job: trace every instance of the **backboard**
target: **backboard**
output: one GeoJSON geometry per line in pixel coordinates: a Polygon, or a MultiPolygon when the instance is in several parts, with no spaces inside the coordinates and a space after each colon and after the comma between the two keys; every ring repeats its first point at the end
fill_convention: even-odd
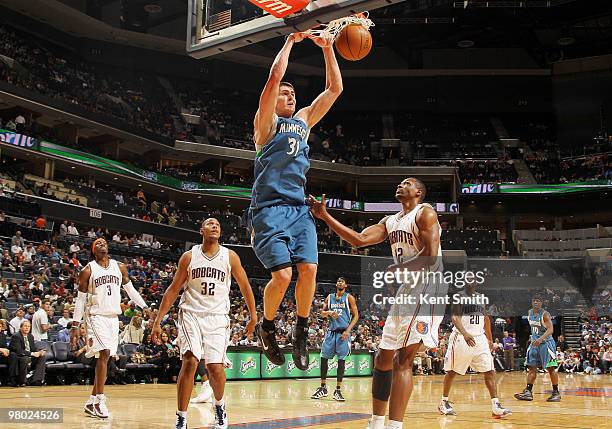
{"type": "MultiPolygon", "coordinates": [[[[403,2],[404,0],[315,0],[299,13],[291,15],[283,19],[276,18],[246,0],[189,0],[187,38],[187,53],[195,58],[202,58],[225,52],[265,40],[298,31],[304,31],[338,18],[403,2]]],[[[283,0],[276,0],[281,4],[283,0]]]]}

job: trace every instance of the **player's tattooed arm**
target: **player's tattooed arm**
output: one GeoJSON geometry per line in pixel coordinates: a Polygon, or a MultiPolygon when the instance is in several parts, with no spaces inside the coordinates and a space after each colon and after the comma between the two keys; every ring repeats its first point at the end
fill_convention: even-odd
{"type": "Polygon", "coordinates": [[[162,299],[158,313],[156,317],[152,331],[152,335],[154,339],[161,334],[161,322],[176,300],[182,288],[188,277],[188,268],[191,261],[191,251],[187,251],[180,257],[177,270],[170,285],[166,290],[162,299]]]}
{"type": "Polygon", "coordinates": [[[248,279],[248,277],[241,263],[239,256],[233,250],[229,250],[232,275],[238,284],[240,288],[242,295],[244,298],[250,315],[250,319],[246,328],[247,335],[250,337],[253,333],[258,320],[254,295],[248,279]]]}
{"type": "Polygon", "coordinates": [[[350,333],[356,324],[359,319],[359,313],[355,298],[351,295],[348,295],[348,299],[350,310],[352,316],[351,321],[349,325],[342,335],[342,339],[345,339],[349,337],[350,333]]]}
{"type": "Polygon", "coordinates": [[[386,226],[381,223],[367,227],[361,233],[357,232],[341,223],[328,213],[325,207],[325,194],[323,194],[319,202],[314,196],[309,195],[308,200],[308,204],[310,205],[312,214],[317,218],[322,220],[339,236],[344,240],[356,247],[362,247],[374,245],[383,242],[388,237],[386,226]]]}

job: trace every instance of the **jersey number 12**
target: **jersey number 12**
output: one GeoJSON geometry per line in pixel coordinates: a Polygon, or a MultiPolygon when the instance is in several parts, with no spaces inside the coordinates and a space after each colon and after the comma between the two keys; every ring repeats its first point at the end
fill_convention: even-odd
{"type": "Polygon", "coordinates": [[[202,282],[201,284],[202,286],[202,295],[204,295],[213,296],[214,294],[215,284],[213,283],[202,282]]]}

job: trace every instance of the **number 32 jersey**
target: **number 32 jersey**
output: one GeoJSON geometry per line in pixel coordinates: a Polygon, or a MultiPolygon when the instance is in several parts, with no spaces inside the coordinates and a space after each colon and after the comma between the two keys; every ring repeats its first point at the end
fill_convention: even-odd
{"type": "Polygon", "coordinates": [[[231,268],[228,248],[220,246],[216,255],[209,257],[203,253],[201,245],[195,245],[191,250],[191,261],[188,268],[188,275],[179,306],[184,311],[206,314],[228,315],[230,308],[230,301],[229,296],[231,284],[231,268]]]}

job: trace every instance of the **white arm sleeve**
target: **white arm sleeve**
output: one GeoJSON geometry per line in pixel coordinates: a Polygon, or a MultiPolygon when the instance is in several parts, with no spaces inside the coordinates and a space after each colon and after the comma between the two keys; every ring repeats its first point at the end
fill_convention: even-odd
{"type": "Polygon", "coordinates": [[[132,301],[142,309],[147,308],[147,304],[138,292],[134,287],[131,281],[128,281],[128,283],[124,284],[123,287],[132,301]]]}
{"type": "Polygon", "coordinates": [[[73,321],[79,322],[80,323],[85,310],[86,303],[88,294],[86,292],[78,291],[75,306],[73,317],[73,321]]]}

